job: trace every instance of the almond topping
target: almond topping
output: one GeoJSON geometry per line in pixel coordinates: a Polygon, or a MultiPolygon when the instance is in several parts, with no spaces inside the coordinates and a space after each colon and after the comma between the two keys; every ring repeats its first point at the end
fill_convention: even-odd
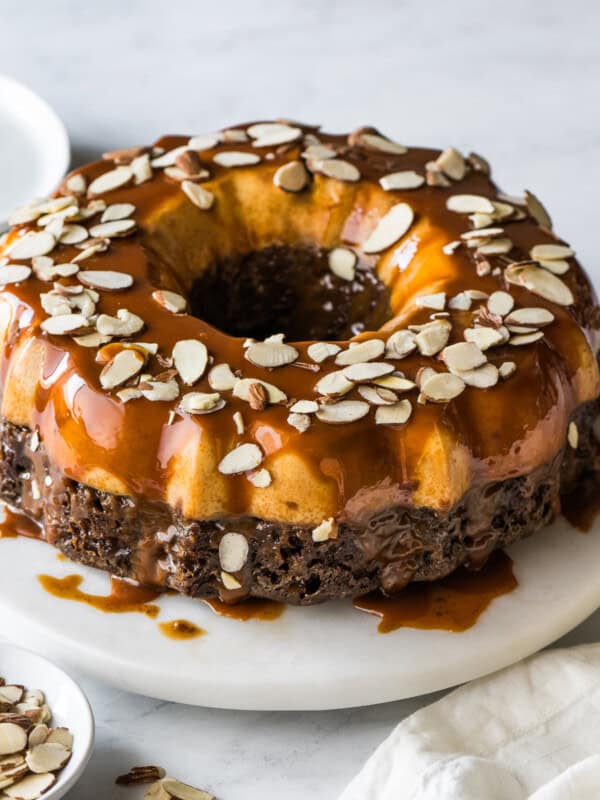
{"type": "Polygon", "coordinates": [[[321,421],[330,424],[345,424],[357,421],[368,414],[370,407],[368,403],[363,401],[343,400],[336,403],[321,405],[316,414],[317,418],[321,421]]]}
{"type": "Polygon", "coordinates": [[[218,469],[222,474],[229,475],[243,473],[254,469],[262,463],[264,457],[262,451],[256,444],[250,443],[245,443],[238,446],[225,455],[219,464],[218,469]]]}
{"type": "Polygon", "coordinates": [[[287,401],[287,396],[277,387],[272,384],[254,379],[237,379],[233,389],[233,395],[250,403],[250,388],[253,383],[260,383],[266,389],[270,404],[277,404],[287,401]]]}
{"type": "Polygon", "coordinates": [[[188,385],[192,385],[201,378],[205,371],[208,363],[208,352],[205,344],[198,340],[188,339],[178,341],[173,348],[172,354],[174,366],[184,383],[188,385]]]}
{"type": "Polygon", "coordinates": [[[187,302],[185,298],[179,294],[168,290],[156,290],[152,292],[152,298],[164,308],[169,311],[176,314],[185,312],[187,308],[187,302]]]}
{"type": "Polygon", "coordinates": [[[355,182],[359,180],[361,176],[357,167],[349,162],[338,158],[339,159],[319,159],[308,162],[309,168],[313,171],[334,179],[346,182],[355,182]]]}
{"type": "Polygon", "coordinates": [[[257,488],[267,488],[272,482],[272,477],[269,471],[263,468],[256,471],[252,472],[246,474],[247,479],[257,488]]]}
{"type": "Polygon", "coordinates": [[[412,170],[406,170],[385,175],[379,179],[379,183],[385,191],[408,190],[420,188],[425,182],[425,178],[412,170]]]}
{"type": "Polygon", "coordinates": [[[427,399],[434,402],[445,403],[449,402],[461,394],[465,388],[465,384],[463,380],[457,376],[449,373],[435,373],[422,382],[420,387],[423,394],[427,399]]]}
{"type": "Polygon", "coordinates": [[[234,374],[228,364],[217,364],[209,371],[208,378],[208,382],[211,388],[216,391],[229,391],[233,389],[238,379],[234,374]]]}
{"type": "Polygon", "coordinates": [[[127,273],[122,272],[98,270],[99,271],[80,271],[77,276],[80,282],[89,287],[95,288],[106,291],[120,291],[128,288],[133,285],[133,277],[127,273]]]}
{"type": "Polygon", "coordinates": [[[144,321],[138,316],[123,308],[119,308],[115,318],[105,314],[100,314],[96,322],[96,326],[99,333],[114,336],[127,337],[135,334],[142,330],[144,326],[144,321]]]}
{"type": "Polygon", "coordinates": [[[354,383],[346,378],[342,370],[337,370],[326,375],[317,382],[315,386],[315,391],[321,395],[330,396],[339,396],[348,393],[354,387],[354,383]]]}
{"type": "Polygon", "coordinates": [[[208,210],[214,205],[214,194],[200,185],[188,180],[184,180],[181,184],[181,188],[194,205],[203,210],[208,210]]]}
{"type": "Polygon", "coordinates": [[[441,357],[447,367],[451,372],[469,370],[477,368],[486,362],[486,357],[476,344],[469,342],[461,342],[445,347],[441,353],[441,357]]]}
{"type": "Polygon", "coordinates": [[[311,420],[308,414],[292,412],[287,418],[287,422],[293,427],[297,429],[301,433],[305,432],[311,425],[311,420]]]}
{"type": "Polygon", "coordinates": [[[348,366],[367,361],[371,361],[381,356],[385,349],[385,343],[379,339],[371,339],[356,343],[353,343],[348,349],[338,353],[335,359],[335,363],[341,366],[348,366]]]}
{"type": "Polygon", "coordinates": [[[568,433],[567,437],[570,447],[575,450],[578,448],[579,440],[579,435],[578,428],[575,422],[571,421],[568,427],[568,433]]]}
{"type": "Polygon", "coordinates": [[[356,254],[350,249],[342,247],[337,247],[328,252],[328,262],[330,270],[338,277],[347,281],[352,281],[355,276],[355,267],[358,259],[356,254]]]}
{"type": "Polygon", "coordinates": [[[47,254],[53,250],[56,244],[56,239],[49,231],[42,231],[40,232],[30,232],[19,238],[10,247],[8,252],[14,260],[29,259],[47,254]]]}
{"type": "Polygon", "coordinates": [[[240,533],[234,532],[227,532],[221,539],[219,545],[219,560],[222,569],[229,573],[239,572],[243,568],[247,561],[249,552],[249,546],[246,537],[240,533]]]}
{"type": "Polygon", "coordinates": [[[390,209],[378,222],[375,228],[371,233],[363,245],[363,251],[368,254],[375,254],[387,249],[393,245],[405,235],[413,223],[414,215],[412,208],[407,203],[398,203],[390,208],[390,209]]]}
{"type": "Polygon", "coordinates": [[[542,268],[534,266],[525,266],[518,276],[519,282],[529,290],[541,297],[551,302],[564,306],[568,306],[574,304],[574,298],[572,293],[568,286],[558,277],[542,268]]]}
{"type": "Polygon", "coordinates": [[[43,773],[41,774],[31,774],[16,783],[4,788],[4,792],[6,796],[15,800],[36,800],[40,797],[55,783],[56,779],[55,775],[51,773],[43,773]]]}
{"type": "Polygon", "coordinates": [[[329,519],[324,520],[312,530],[312,538],[314,542],[321,542],[326,541],[332,538],[337,538],[337,533],[333,517],[327,518],[329,519]]]}
{"type": "Polygon", "coordinates": [[[130,219],[122,219],[101,223],[90,228],[90,233],[93,237],[104,238],[112,238],[123,237],[133,233],[136,227],[135,221],[130,219]]]}
{"type": "Polygon", "coordinates": [[[145,360],[142,354],[135,350],[131,349],[124,349],[105,365],[100,374],[100,381],[102,388],[109,390],[120,386],[139,373],[144,366],[145,360]]]}
{"type": "Polygon", "coordinates": [[[457,194],[449,197],[446,203],[448,210],[458,213],[468,214],[475,213],[482,213],[493,214],[495,210],[491,201],[487,198],[481,195],[457,194]]]}
{"type": "Polygon", "coordinates": [[[343,374],[346,379],[354,383],[365,383],[392,373],[394,369],[393,365],[385,362],[365,362],[351,365],[347,367],[343,370],[343,374]]]}
{"type": "Polygon", "coordinates": [[[225,405],[225,401],[221,397],[219,393],[189,392],[182,396],[179,403],[179,407],[183,412],[191,414],[203,414],[212,413],[222,409],[225,405]]]}
{"type": "Polygon", "coordinates": [[[111,205],[110,205],[104,210],[100,219],[101,223],[109,222],[128,218],[135,212],[136,208],[132,203],[116,203],[111,205]]]}
{"type": "Polygon", "coordinates": [[[300,356],[295,347],[280,342],[270,341],[252,343],[245,351],[245,357],[253,364],[266,368],[275,368],[288,365],[292,363],[300,356]]]}
{"type": "Polygon", "coordinates": [[[376,424],[403,424],[407,422],[412,413],[412,404],[405,399],[390,405],[382,405],[377,408],[375,414],[375,420],[376,424]]]}
{"type": "Polygon", "coordinates": [[[510,313],[514,305],[514,299],[509,293],[502,291],[496,291],[491,294],[487,302],[487,306],[490,313],[503,317],[510,313]]]}
{"type": "Polygon", "coordinates": [[[17,283],[27,280],[33,271],[29,267],[20,265],[7,265],[0,267],[0,285],[5,285],[17,283]]]}
{"type": "Polygon", "coordinates": [[[42,330],[51,335],[62,335],[73,334],[85,331],[90,325],[89,320],[81,314],[63,314],[59,316],[53,316],[43,321],[40,326],[42,330]]]}
{"type": "Polygon", "coordinates": [[[561,260],[570,258],[575,255],[573,250],[569,246],[555,244],[549,243],[551,244],[542,244],[536,245],[531,249],[530,254],[531,258],[536,261],[551,260],[561,260]]]}
{"type": "Polygon", "coordinates": [[[127,184],[133,179],[133,174],[130,166],[120,166],[110,170],[92,181],[88,188],[88,194],[102,194],[114,190],[127,184]]]}
{"type": "Polygon", "coordinates": [[[226,168],[249,166],[257,164],[262,160],[258,154],[231,150],[229,151],[222,151],[213,156],[213,161],[219,165],[226,168]]]}
{"type": "Polygon", "coordinates": [[[321,363],[328,358],[333,356],[339,353],[341,349],[338,345],[326,342],[314,342],[307,349],[307,353],[310,358],[317,363],[321,363]]]}

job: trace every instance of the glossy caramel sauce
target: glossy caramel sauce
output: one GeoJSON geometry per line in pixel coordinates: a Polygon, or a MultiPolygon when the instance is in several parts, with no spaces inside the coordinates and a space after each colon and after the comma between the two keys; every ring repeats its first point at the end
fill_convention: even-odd
{"type": "Polygon", "coordinates": [[[108,596],[90,594],[79,589],[84,579],[81,575],[74,574],[59,578],[53,576],[41,574],[38,579],[43,588],[50,594],[61,599],[80,602],[106,613],[141,613],[151,618],[156,618],[160,607],[150,602],[160,596],[160,593],[111,576],[111,590],[108,596]]]}
{"type": "Polygon", "coordinates": [[[594,472],[585,475],[579,479],[575,490],[571,494],[561,496],[561,510],[563,515],[572,526],[584,533],[589,532],[597,516],[600,512],[600,473],[594,472]]]}
{"type": "Polygon", "coordinates": [[[513,573],[513,562],[503,551],[496,551],[482,569],[476,572],[461,568],[442,580],[431,582],[420,582],[411,584],[395,597],[385,597],[377,592],[353,600],[355,607],[381,618],[377,629],[381,633],[388,633],[403,627],[422,629],[436,629],[454,632],[461,632],[473,626],[483,612],[495,598],[508,593],[515,589],[518,583],[513,573]]]}
{"type": "Polygon", "coordinates": [[[159,623],[158,626],[162,634],[168,638],[175,640],[189,640],[203,636],[207,631],[186,620],[180,619],[159,623]]]}
{"type": "Polygon", "coordinates": [[[40,526],[38,525],[26,515],[3,504],[0,508],[0,538],[13,538],[20,536],[37,539],[42,539],[42,532],[40,526]]]}
{"type": "Polygon", "coordinates": [[[234,604],[228,604],[214,598],[203,598],[202,601],[208,605],[212,610],[220,616],[245,621],[252,619],[264,621],[272,621],[280,617],[283,613],[285,606],[283,603],[267,600],[256,599],[254,598],[234,604]]]}

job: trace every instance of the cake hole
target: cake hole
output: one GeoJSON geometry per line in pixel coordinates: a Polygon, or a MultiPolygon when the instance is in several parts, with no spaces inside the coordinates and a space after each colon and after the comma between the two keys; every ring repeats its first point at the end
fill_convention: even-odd
{"type": "Polygon", "coordinates": [[[189,298],[192,313],[227,334],[236,337],[263,339],[275,333],[284,333],[288,341],[346,339],[365,330],[377,330],[391,317],[389,291],[368,266],[358,264],[354,281],[341,280],[329,270],[326,251],[315,248],[293,248],[281,246],[273,246],[225,260],[206,270],[193,284],[189,298]]]}

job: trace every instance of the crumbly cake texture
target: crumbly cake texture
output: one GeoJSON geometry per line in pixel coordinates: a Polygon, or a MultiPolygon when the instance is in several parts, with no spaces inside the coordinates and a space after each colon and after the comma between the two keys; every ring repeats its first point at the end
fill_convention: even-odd
{"type": "Polygon", "coordinates": [[[592,289],[571,248],[556,237],[546,210],[532,192],[512,197],[499,193],[482,156],[405,147],[366,127],[342,137],[288,121],[247,124],[209,135],[162,138],[156,145],[118,150],[68,176],[54,196],[16,210],[0,248],[1,428],[0,496],[42,523],[45,537],[73,559],[143,582],[234,602],[251,595],[305,604],[380,589],[393,594],[412,580],[433,580],[463,564],[479,567],[492,552],[544,526],[559,512],[561,492],[571,491],[580,473],[595,466],[594,425],[598,393],[598,311],[592,289]]]}

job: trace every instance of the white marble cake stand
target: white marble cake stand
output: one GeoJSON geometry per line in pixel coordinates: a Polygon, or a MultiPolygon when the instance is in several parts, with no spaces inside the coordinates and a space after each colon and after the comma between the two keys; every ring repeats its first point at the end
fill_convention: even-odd
{"type": "Polygon", "coordinates": [[[239,620],[219,617],[201,602],[175,596],[161,597],[159,622],[183,617],[207,630],[207,635],[188,641],[172,641],[159,632],[156,621],[138,613],[106,614],[76,602],[59,599],[46,593],[35,577],[40,572],[60,577],[74,572],[84,576],[83,590],[97,594],[108,594],[108,577],[100,572],[56,559],[56,551],[43,543],[25,539],[0,539],[0,634],[68,665],[75,666],[118,688],[177,702],[234,709],[287,710],[327,709],[374,704],[440,690],[501,668],[534,652],[566,633],[600,605],[600,520],[589,534],[580,534],[561,519],[550,528],[511,549],[519,585],[512,593],[496,598],[474,626],[462,634],[404,628],[385,635],[377,633],[377,619],[340,602],[309,608],[288,608],[277,621],[239,620]]]}

